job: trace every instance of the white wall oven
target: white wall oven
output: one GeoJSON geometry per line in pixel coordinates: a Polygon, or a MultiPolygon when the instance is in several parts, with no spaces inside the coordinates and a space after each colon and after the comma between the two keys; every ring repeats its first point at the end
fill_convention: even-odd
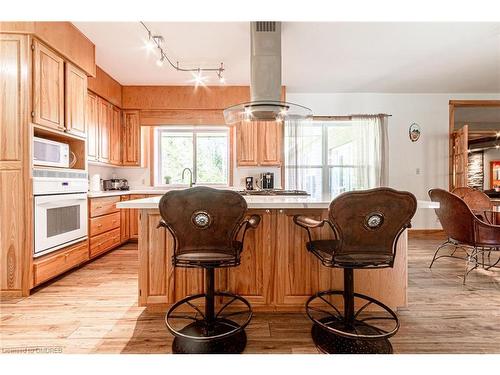
{"type": "Polygon", "coordinates": [[[85,239],[88,233],[87,220],[87,196],[88,182],[86,173],[80,173],[34,170],[34,233],[34,257],[40,256],[85,239]]]}

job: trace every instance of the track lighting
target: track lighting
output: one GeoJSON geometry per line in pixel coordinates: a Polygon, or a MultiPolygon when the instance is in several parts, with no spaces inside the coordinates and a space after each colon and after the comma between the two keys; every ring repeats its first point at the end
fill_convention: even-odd
{"type": "Polygon", "coordinates": [[[202,76],[202,72],[215,72],[219,80],[219,83],[224,84],[226,79],[223,77],[223,73],[225,70],[223,63],[221,62],[219,68],[200,68],[202,67],[194,68],[184,68],[179,66],[179,62],[174,63],[170,60],[162,46],[164,39],[161,35],[153,35],[150,29],[146,26],[144,22],[140,21],[140,24],[144,27],[148,34],[148,38],[146,42],[146,49],[151,52],[153,51],[155,47],[159,49],[160,57],[156,63],[159,66],[163,66],[165,59],[171,67],[178,71],[187,72],[196,72],[194,80],[196,86],[205,84],[206,77],[202,76]]]}

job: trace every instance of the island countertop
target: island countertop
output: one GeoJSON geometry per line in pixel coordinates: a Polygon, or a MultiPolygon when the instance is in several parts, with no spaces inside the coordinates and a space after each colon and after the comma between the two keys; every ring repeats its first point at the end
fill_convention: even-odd
{"type": "MultiPolygon", "coordinates": [[[[308,196],[244,196],[249,209],[326,209],[329,207],[332,197],[317,198],[308,196]]],[[[129,208],[134,209],[157,209],[161,196],[157,196],[153,197],[117,202],[116,208],[125,209],[129,208]]],[[[418,200],[418,208],[439,208],[439,203],[430,201],[418,200]]]]}

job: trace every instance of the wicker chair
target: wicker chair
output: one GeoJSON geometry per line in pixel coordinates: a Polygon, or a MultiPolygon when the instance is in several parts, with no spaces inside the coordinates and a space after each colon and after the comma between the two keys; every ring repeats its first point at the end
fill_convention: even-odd
{"type": "Polygon", "coordinates": [[[240,296],[227,292],[215,292],[215,269],[222,267],[234,267],[240,265],[240,255],[243,249],[243,242],[247,229],[257,227],[261,217],[254,215],[245,220],[247,205],[245,199],[239,194],[233,191],[221,190],[204,187],[197,187],[188,189],[167,192],[160,200],[159,207],[162,218],[159,225],[166,228],[173,236],[174,246],[172,261],[174,267],[201,268],[205,273],[205,293],[189,296],[178,301],[168,310],[165,320],[168,329],[175,337],[172,348],[174,353],[241,353],[246,345],[246,335],[244,329],[251,320],[252,312],[249,302],[240,296]],[[220,306],[215,309],[218,301],[220,306]]]}
{"type": "Polygon", "coordinates": [[[410,222],[416,211],[417,201],[411,193],[398,191],[388,188],[379,188],[370,190],[344,193],[331,202],[329,209],[329,218],[321,221],[302,216],[295,216],[293,222],[307,230],[309,240],[306,245],[307,250],[316,256],[325,267],[343,268],[344,277],[344,291],[332,290],[322,291],[309,298],[306,304],[306,313],[313,322],[312,337],[319,350],[328,353],[392,353],[392,347],[388,339],[399,330],[399,321],[395,312],[381,302],[369,296],[354,292],[354,269],[380,269],[393,267],[396,254],[396,246],[398,239],[405,229],[410,227],[410,222]],[[336,235],[334,240],[313,240],[311,229],[322,227],[326,222],[336,235]],[[367,307],[382,310],[383,316],[371,313],[367,307]],[[355,298],[362,300],[362,306],[355,312],[355,298]],[[335,300],[342,296],[343,313],[335,300]]]}

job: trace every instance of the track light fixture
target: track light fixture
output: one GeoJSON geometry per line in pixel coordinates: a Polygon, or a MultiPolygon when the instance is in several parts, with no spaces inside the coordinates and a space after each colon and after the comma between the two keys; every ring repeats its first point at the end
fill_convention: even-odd
{"type": "Polygon", "coordinates": [[[140,24],[144,27],[148,34],[148,39],[146,42],[146,47],[148,51],[153,51],[156,46],[159,52],[159,58],[156,63],[159,67],[163,66],[164,62],[167,61],[171,67],[178,71],[186,72],[190,72],[194,73],[195,77],[194,79],[196,86],[203,85],[206,78],[201,74],[204,72],[215,72],[217,76],[220,83],[223,84],[225,83],[225,78],[223,75],[225,69],[222,61],[218,68],[203,68],[199,67],[195,68],[184,68],[180,66],[178,61],[174,64],[169,58],[166,54],[162,46],[164,39],[161,35],[153,35],[150,29],[146,26],[144,22],[140,21],[140,24]]]}

